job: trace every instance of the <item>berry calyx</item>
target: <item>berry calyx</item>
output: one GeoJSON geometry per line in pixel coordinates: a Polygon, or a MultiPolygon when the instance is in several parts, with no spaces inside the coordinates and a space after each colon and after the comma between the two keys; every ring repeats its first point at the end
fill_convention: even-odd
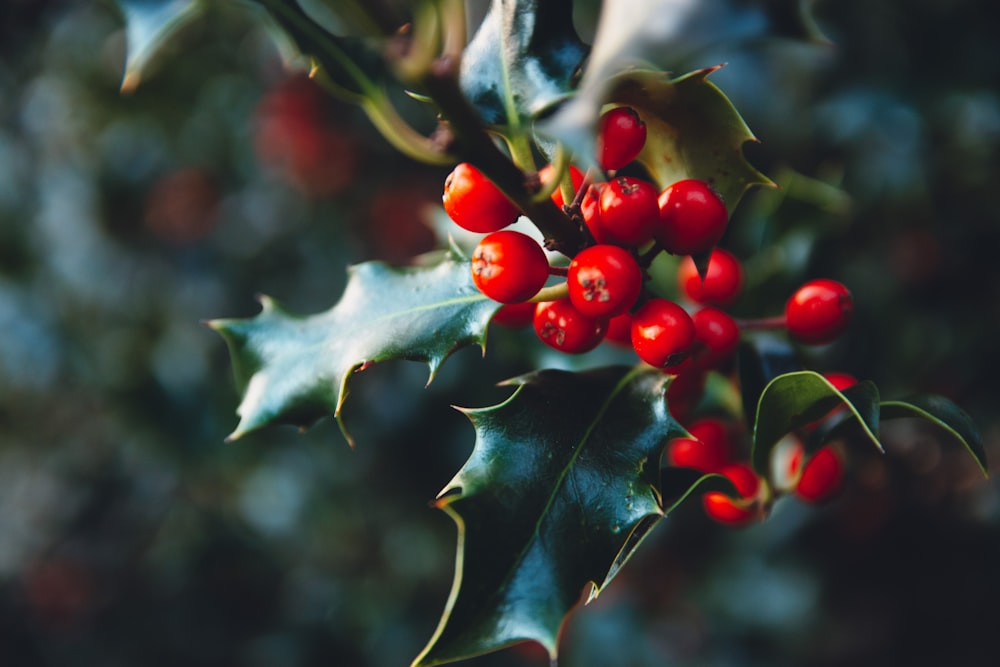
{"type": "Polygon", "coordinates": [[[603,170],[617,170],[632,162],[640,153],[646,141],[646,126],[635,110],[629,107],[617,107],[604,113],[601,117],[598,125],[597,146],[597,159],[603,170]]]}
{"type": "Polygon", "coordinates": [[[520,213],[518,207],[499,190],[499,188],[475,167],[468,163],[459,163],[446,179],[442,201],[445,210],[449,216],[459,227],[474,233],[488,233],[500,230],[516,221],[520,213]]]}
{"type": "Polygon", "coordinates": [[[801,474],[794,491],[796,497],[808,503],[817,504],[830,500],[842,489],[845,476],[845,463],[841,454],[834,445],[826,445],[817,451],[803,466],[801,474]]]}
{"type": "Polygon", "coordinates": [[[601,227],[608,242],[629,247],[642,245],[650,240],[655,225],[659,217],[656,188],[649,182],[631,176],[621,176],[608,182],[601,192],[600,205],[600,213],[601,227]]]}
{"type": "Polygon", "coordinates": [[[720,472],[732,482],[741,497],[736,499],[722,492],[708,492],[702,497],[704,510],[709,517],[722,524],[735,528],[745,526],[763,517],[763,513],[758,498],[761,488],[761,481],[753,469],[746,463],[734,463],[724,467],[720,472]]]}
{"type": "Polygon", "coordinates": [[[642,286],[643,274],[636,260],[630,252],[618,246],[604,244],[591,246],[579,252],[570,263],[567,274],[569,299],[576,309],[592,318],[610,318],[623,313],[632,307],[639,295],[642,286]]]}
{"type": "Polygon", "coordinates": [[[473,252],[471,266],[473,281],[482,293],[495,301],[507,304],[523,302],[535,295],[544,286],[549,274],[548,259],[540,245],[531,236],[512,230],[501,230],[487,235],[481,239],[473,252]]]}
{"type": "Polygon", "coordinates": [[[696,255],[708,251],[720,241],[728,224],[728,212],[721,198],[705,182],[695,179],[684,179],[669,186],[658,196],[659,218],[652,234],[663,248],[674,255],[696,255]]]}
{"type": "Polygon", "coordinates": [[[600,320],[588,317],[574,308],[568,298],[556,301],[537,303],[533,323],[534,329],[540,340],[553,348],[568,354],[577,354],[591,350],[600,343],[606,332],[606,320],[600,320]]]}
{"type": "Polygon", "coordinates": [[[731,305],[741,294],[745,279],[742,263],[729,251],[717,247],[712,250],[704,278],[699,274],[692,257],[688,256],[683,257],[678,264],[677,281],[684,294],[691,300],[701,305],[724,307],[731,305]]]}
{"type": "Polygon", "coordinates": [[[633,348],[640,359],[653,366],[664,368],[676,367],[687,358],[695,339],[696,330],[690,314],[677,304],[664,298],[654,298],[644,304],[638,311],[633,314],[631,334],[633,348]]]}
{"type": "Polygon", "coordinates": [[[818,345],[832,342],[848,327],[853,311],[853,298],[848,288],[838,281],[822,278],[807,282],[797,289],[785,305],[785,325],[790,336],[801,343],[818,345]]]}

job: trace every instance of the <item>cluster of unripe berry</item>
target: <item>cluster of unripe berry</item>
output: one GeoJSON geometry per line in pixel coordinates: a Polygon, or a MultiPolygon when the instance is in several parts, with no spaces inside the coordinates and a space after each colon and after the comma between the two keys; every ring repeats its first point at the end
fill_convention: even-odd
{"type": "MultiPolygon", "coordinates": [[[[567,267],[551,267],[546,253],[534,237],[506,228],[521,216],[518,207],[472,164],[458,164],[445,181],[443,205],[452,220],[465,230],[483,235],[472,255],[472,278],[484,295],[507,306],[498,311],[496,322],[532,323],[539,338],[555,349],[572,354],[590,351],[606,338],[629,345],[643,362],[678,373],[684,365],[708,369],[725,362],[737,346],[741,327],[722,308],[734,302],[743,287],[743,270],[737,258],[716,246],[722,238],[729,220],[726,205],[704,180],[683,179],[660,191],[649,181],[633,176],[614,174],[637,158],[646,140],[646,127],[636,112],[628,107],[617,107],[602,115],[597,140],[597,160],[608,180],[591,180],[572,164],[569,169],[576,197],[567,204],[558,188],[551,198],[581,224],[581,232],[592,242],[574,255],[567,267]],[[692,314],[680,304],[645,291],[646,268],[660,250],[683,258],[678,278],[682,291],[701,308],[692,314]],[[565,298],[540,302],[536,297],[553,274],[566,276],[565,298]],[[700,276],[691,257],[710,254],[706,273],[700,276]]],[[[782,323],[796,340],[811,344],[831,342],[846,326],[852,311],[851,295],[844,286],[831,280],[817,280],[802,286],[788,302],[782,323]]],[[[550,164],[538,173],[543,184],[559,177],[550,164]]]]}

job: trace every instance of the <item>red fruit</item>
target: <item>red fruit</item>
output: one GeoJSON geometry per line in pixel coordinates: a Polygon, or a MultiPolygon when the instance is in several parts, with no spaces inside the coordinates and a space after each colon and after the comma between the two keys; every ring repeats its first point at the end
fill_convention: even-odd
{"type": "Polygon", "coordinates": [[[667,444],[667,462],[672,465],[693,468],[705,473],[720,472],[730,461],[731,454],[730,435],[727,427],[722,421],[714,418],[704,418],[696,422],[689,427],[690,438],[675,438],[667,444]]]}
{"type": "MultiPolygon", "coordinates": [[[[574,194],[579,189],[583,182],[584,178],[584,174],[575,165],[569,165],[569,171],[574,194]]],[[[554,168],[551,164],[546,164],[538,173],[539,178],[543,184],[547,184],[551,179],[555,177],[554,168]]],[[[562,188],[557,186],[551,197],[552,201],[561,209],[565,203],[562,193],[562,188]]]]}
{"type": "Polygon", "coordinates": [[[640,359],[653,366],[660,367],[674,367],[681,363],[689,354],[695,339],[695,327],[691,317],[682,307],[671,301],[660,298],[654,298],[644,304],[633,316],[631,335],[633,347],[640,359]]]}
{"type": "Polygon", "coordinates": [[[499,230],[515,222],[519,215],[519,208],[509,199],[484,175],[470,163],[459,163],[446,179],[442,201],[445,210],[453,221],[463,229],[476,233],[487,233],[499,230]]]}
{"type": "Polygon", "coordinates": [[[839,451],[833,445],[826,445],[817,451],[806,463],[802,470],[801,476],[795,488],[795,495],[802,500],[809,503],[821,503],[831,499],[841,490],[845,476],[845,464],[839,451]]]}
{"type": "Polygon", "coordinates": [[[740,339],[740,330],[734,319],[724,311],[711,307],[705,307],[696,312],[692,317],[696,333],[696,340],[693,355],[694,361],[698,367],[706,370],[722,368],[734,355],[738,347],[740,339]]]}
{"type": "Polygon", "coordinates": [[[682,362],[682,366],[675,371],[676,375],[668,385],[666,395],[668,408],[672,416],[679,421],[686,421],[698,406],[704,396],[707,377],[705,372],[691,365],[682,362]]]}
{"type": "Polygon", "coordinates": [[[652,235],[669,252],[676,255],[696,255],[710,250],[721,240],[728,223],[728,212],[722,200],[705,182],[694,179],[686,179],[677,182],[665,189],[658,197],[659,218],[652,235]]]}
{"type": "Polygon", "coordinates": [[[525,328],[533,322],[536,304],[534,302],[524,302],[507,304],[501,307],[494,315],[490,322],[510,328],[525,328]]]}
{"type": "Polygon", "coordinates": [[[646,126],[634,109],[627,107],[617,107],[603,114],[599,122],[597,140],[597,159],[604,170],[614,170],[622,168],[631,162],[639,155],[646,141],[646,126]]]}
{"type": "Polygon", "coordinates": [[[629,251],[615,245],[595,245],[580,251],[573,259],[568,267],[567,280],[570,301],[576,309],[592,318],[605,319],[624,313],[634,305],[642,287],[643,275],[636,260],[629,251]]]}
{"type": "Polygon", "coordinates": [[[583,353],[592,349],[603,339],[606,331],[606,321],[591,318],[577,311],[567,299],[557,301],[537,303],[533,324],[536,333],[543,342],[556,349],[569,354],[583,353]]]}
{"type": "Polygon", "coordinates": [[[857,383],[857,379],[853,375],[842,372],[829,372],[823,374],[823,377],[835,387],[839,392],[857,383]]]}
{"type": "Polygon", "coordinates": [[[545,283],[549,274],[548,260],[542,247],[531,237],[513,230],[502,230],[483,237],[473,252],[471,267],[473,281],[484,295],[501,303],[518,303],[531,298],[545,283]]]}
{"type": "Polygon", "coordinates": [[[684,256],[678,264],[678,283],[686,296],[697,304],[723,307],[733,304],[741,293],[744,283],[744,271],[741,263],[733,254],[723,248],[714,248],[711,253],[704,280],[699,274],[692,257],[684,256]]]}
{"type": "Polygon", "coordinates": [[[607,183],[601,192],[600,207],[601,227],[608,242],[626,246],[639,246],[650,240],[653,230],[659,217],[656,188],[650,183],[634,177],[621,176],[607,183]]]}
{"type": "Polygon", "coordinates": [[[591,183],[581,202],[581,214],[588,229],[595,242],[599,244],[607,243],[607,236],[603,229],[600,217],[600,203],[601,195],[606,186],[606,183],[591,183]]]}
{"type": "Polygon", "coordinates": [[[825,344],[833,341],[848,327],[853,310],[853,299],[849,290],[842,283],[829,279],[818,279],[806,283],[799,288],[786,303],[785,309],[786,327],[791,337],[800,342],[808,344],[825,344]]]}
{"type": "Polygon", "coordinates": [[[703,506],[708,516],[718,522],[731,527],[740,527],[745,526],[762,517],[761,509],[756,501],[760,488],[760,479],[749,465],[742,463],[728,465],[721,470],[722,474],[732,481],[742,499],[733,498],[721,492],[710,492],[703,495],[703,506]]]}
{"type": "Polygon", "coordinates": [[[608,322],[605,339],[620,346],[631,348],[631,323],[632,319],[630,314],[626,312],[611,318],[608,322]]]}

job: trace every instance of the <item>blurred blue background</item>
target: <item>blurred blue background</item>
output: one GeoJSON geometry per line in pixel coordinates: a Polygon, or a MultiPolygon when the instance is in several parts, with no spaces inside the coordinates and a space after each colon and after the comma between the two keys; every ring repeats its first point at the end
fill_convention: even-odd
{"type": "MultiPolygon", "coordinates": [[[[455,533],[451,520],[427,504],[459,468],[472,447],[472,428],[450,405],[482,406],[505,396],[492,384],[537,362],[516,332],[496,330],[485,360],[476,349],[459,352],[426,390],[426,367],[402,362],[374,367],[355,383],[346,417],[360,444],[351,451],[330,419],[303,433],[278,427],[226,444],[237,402],[224,345],[202,320],[256,314],[255,294],[266,293],[300,314],[332,306],[344,284],[344,265],[375,258],[398,262],[438,245],[439,199],[445,172],[413,163],[390,148],[357,110],[322,95],[302,74],[287,71],[271,39],[238,3],[221,3],[182,32],[137,91],[119,94],[124,61],[123,22],[111,2],[7,0],[0,9],[0,664],[14,667],[164,665],[227,667],[408,665],[433,632],[452,580],[455,533]]],[[[1000,219],[994,199],[1000,180],[1000,28],[984,0],[858,2],[816,2],[815,13],[833,47],[777,39],[721,46],[691,55],[677,70],[728,62],[714,77],[762,141],[745,152],[783,191],[750,194],[737,213],[729,245],[747,260],[755,289],[739,305],[746,313],[771,314],[798,282],[817,275],[841,279],[855,290],[858,318],[844,342],[811,354],[810,362],[876,381],[886,398],[927,390],[947,395],[971,412],[994,460],[999,450],[1000,219]]],[[[858,450],[844,496],[820,509],[783,501],[766,524],[735,532],[711,524],[691,502],[664,523],[600,600],[574,614],[566,630],[561,663],[567,666],[993,665],[1000,554],[1000,496],[963,451],[916,424],[899,423],[887,429],[888,455],[858,450]]],[[[548,661],[530,645],[471,660],[469,665],[543,665],[548,661]]]]}

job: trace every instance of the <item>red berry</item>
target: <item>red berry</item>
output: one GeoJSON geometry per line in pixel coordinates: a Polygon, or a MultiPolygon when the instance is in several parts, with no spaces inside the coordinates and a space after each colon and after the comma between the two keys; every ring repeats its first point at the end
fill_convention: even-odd
{"type": "Polygon", "coordinates": [[[597,159],[604,170],[615,170],[624,167],[638,156],[646,141],[646,126],[635,110],[628,107],[617,107],[603,114],[599,122],[597,140],[597,159]]]}
{"type": "Polygon", "coordinates": [[[654,298],[644,304],[633,316],[631,335],[633,347],[640,359],[653,366],[660,367],[674,367],[681,363],[689,354],[695,339],[695,327],[691,317],[682,307],[671,301],[660,298],[654,298]]]}
{"type": "Polygon", "coordinates": [[[610,342],[631,349],[631,323],[632,319],[630,314],[626,312],[611,318],[608,322],[605,339],[610,342]]]}
{"type": "Polygon", "coordinates": [[[628,250],[615,245],[595,245],[580,251],[573,259],[568,267],[567,280],[570,301],[577,310],[593,318],[608,318],[624,313],[633,306],[642,288],[643,274],[636,260],[628,250]]]}
{"type": "Polygon", "coordinates": [[[529,299],[543,287],[549,275],[549,266],[545,252],[537,242],[529,236],[513,230],[503,230],[486,235],[481,239],[473,253],[471,267],[473,281],[484,295],[501,303],[517,303],[529,299]]]}
{"type": "Polygon", "coordinates": [[[569,354],[583,353],[592,349],[603,339],[606,331],[606,321],[591,318],[577,311],[567,299],[557,301],[537,303],[534,319],[534,328],[537,335],[543,342],[556,349],[569,354]]]}
{"type": "Polygon", "coordinates": [[[857,384],[857,380],[853,375],[842,372],[829,372],[823,374],[823,377],[835,387],[838,391],[842,391],[855,384],[857,384]]]}
{"type": "Polygon", "coordinates": [[[695,255],[708,251],[720,241],[728,224],[728,212],[722,200],[705,182],[694,179],[687,179],[676,182],[659,194],[659,220],[653,231],[653,235],[668,252],[677,255],[695,255]]]}
{"type": "MultiPolygon", "coordinates": [[[[580,169],[573,165],[569,165],[569,171],[574,193],[579,189],[583,182],[584,176],[580,169]]],[[[551,164],[546,164],[538,173],[539,178],[543,184],[547,184],[550,180],[555,177],[554,168],[551,164]]],[[[566,203],[564,200],[561,187],[557,186],[550,197],[556,205],[561,209],[566,203]]]]}
{"type": "Polygon", "coordinates": [[[699,274],[692,257],[686,256],[681,259],[678,265],[678,283],[686,296],[697,304],[724,307],[732,304],[741,293],[744,283],[744,271],[741,263],[733,254],[723,248],[714,248],[711,253],[704,280],[699,274]]]}
{"type": "Polygon", "coordinates": [[[845,464],[839,451],[833,445],[826,445],[817,451],[806,463],[802,470],[801,476],[795,488],[795,495],[802,500],[809,503],[820,503],[832,499],[842,488],[845,476],[845,464]]]}
{"type": "Polygon", "coordinates": [[[602,244],[607,242],[607,236],[603,229],[600,217],[600,203],[601,195],[607,184],[598,182],[590,185],[581,202],[580,209],[585,223],[591,235],[596,243],[602,244]]]}
{"type": "Polygon", "coordinates": [[[520,214],[517,206],[510,200],[484,175],[470,163],[459,163],[446,179],[442,201],[445,210],[453,221],[465,230],[476,233],[487,233],[499,230],[515,222],[520,214]]]}
{"type": "Polygon", "coordinates": [[[668,408],[672,416],[679,421],[686,421],[702,401],[705,391],[707,376],[706,372],[687,363],[683,363],[675,372],[675,376],[668,385],[666,395],[668,408]]]}
{"type": "Polygon", "coordinates": [[[705,473],[720,472],[730,461],[732,451],[729,428],[721,420],[714,418],[705,418],[697,421],[688,428],[691,438],[675,438],[667,444],[667,460],[670,465],[693,468],[705,473]]]}
{"type": "Polygon", "coordinates": [[[696,339],[693,355],[694,362],[701,368],[706,370],[722,368],[734,355],[738,347],[740,339],[740,330],[734,319],[724,311],[711,307],[705,307],[696,312],[692,317],[695,327],[696,339]]]}
{"type": "Polygon", "coordinates": [[[721,492],[710,492],[703,495],[703,506],[708,516],[718,522],[731,527],[740,527],[745,526],[762,517],[761,509],[756,501],[760,488],[760,479],[749,465],[742,463],[728,465],[721,470],[722,474],[732,481],[742,499],[733,498],[721,492]]]}
{"type": "Polygon", "coordinates": [[[842,283],[829,279],[817,279],[804,284],[794,293],[785,306],[786,326],[790,336],[800,342],[807,344],[825,344],[834,341],[848,326],[853,310],[853,299],[851,293],[842,283]]]}
{"type": "Polygon", "coordinates": [[[658,219],[657,195],[656,188],[649,182],[629,176],[621,176],[607,183],[601,192],[600,207],[601,227],[608,242],[626,246],[639,246],[650,240],[654,226],[658,219]]]}
{"type": "Polygon", "coordinates": [[[528,301],[523,302],[507,304],[501,307],[494,315],[490,322],[510,328],[525,328],[533,322],[536,303],[528,301]]]}

